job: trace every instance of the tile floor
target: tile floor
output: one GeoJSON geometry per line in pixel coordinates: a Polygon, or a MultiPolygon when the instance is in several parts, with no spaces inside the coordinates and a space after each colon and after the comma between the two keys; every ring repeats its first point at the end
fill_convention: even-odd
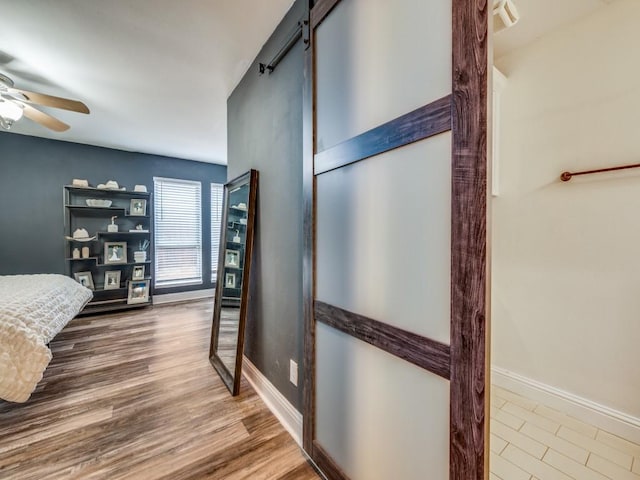
{"type": "Polygon", "coordinates": [[[491,456],[490,460],[491,480],[640,480],[640,445],[633,443],[494,385],[492,386],[490,438],[491,456]]]}

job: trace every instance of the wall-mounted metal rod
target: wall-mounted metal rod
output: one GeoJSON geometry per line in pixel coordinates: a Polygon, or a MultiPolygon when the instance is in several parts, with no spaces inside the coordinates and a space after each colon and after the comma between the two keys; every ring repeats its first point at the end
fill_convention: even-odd
{"type": "Polygon", "coordinates": [[[572,177],[575,176],[599,173],[606,172],[622,170],[636,168],[640,167],[640,163],[634,164],[622,166],[591,170],[586,171],[574,172],[563,172],[560,177],[561,180],[565,182],[571,180],[572,177]]]}
{"type": "Polygon", "coordinates": [[[267,64],[263,63],[259,63],[259,73],[262,74],[268,71],[269,73],[273,72],[279,63],[289,51],[302,36],[303,22],[299,22],[295,30],[289,38],[285,44],[278,52],[272,60],[267,64]]]}

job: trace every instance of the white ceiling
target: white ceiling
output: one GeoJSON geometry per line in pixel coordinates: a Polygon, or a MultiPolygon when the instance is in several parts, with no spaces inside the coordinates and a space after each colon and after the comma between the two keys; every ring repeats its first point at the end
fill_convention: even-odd
{"type": "Polygon", "coordinates": [[[92,114],[86,115],[55,109],[41,108],[72,126],[66,133],[54,133],[24,118],[14,125],[11,132],[99,146],[226,164],[226,100],[279,22],[294,2],[287,0],[0,0],[0,72],[10,76],[19,88],[80,100],[88,105],[92,114]]]}
{"type": "MultiPolygon", "coordinates": [[[[0,0],[0,71],[13,79],[17,87],[84,101],[92,111],[89,116],[45,107],[41,108],[72,126],[67,132],[56,133],[24,119],[13,126],[11,132],[99,146],[226,164],[226,100],[274,29],[292,4],[293,0],[16,0],[0,0]]],[[[613,0],[514,0],[521,20],[513,27],[498,33],[494,38],[494,58],[522,47],[549,32],[592,12],[613,0]]]]}
{"type": "Polygon", "coordinates": [[[568,24],[582,17],[591,13],[597,9],[613,2],[615,0],[513,0],[521,20],[513,26],[496,34],[494,38],[494,58],[499,58],[508,53],[524,46],[539,38],[555,29],[568,24]]]}

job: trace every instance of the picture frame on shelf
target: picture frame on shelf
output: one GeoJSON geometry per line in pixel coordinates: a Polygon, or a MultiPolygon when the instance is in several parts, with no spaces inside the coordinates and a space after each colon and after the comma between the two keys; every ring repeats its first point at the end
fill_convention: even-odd
{"type": "Polygon", "coordinates": [[[84,271],[82,272],[75,272],[74,275],[75,280],[83,286],[92,290],[95,290],[92,274],[90,271],[84,271]]]}
{"type": "Polygon", "coordinates": [[[149,303],[149,288],[150,280],[133,280],[129,282],[127,304],[134,304],[149,303]]]}
{"type": "Polygon", "coordinates": [[[225,288],[236,288],[236,277],[235,273],[226,273],[225,276],[225,288]]]}
{"type": "Polygon", "coordinates": [[[112,271],[106,271],[104,279],[104,290],[119,289],[121,281],[121,270],[114,270],[112,271]]]}
{"type": "Polygon", "coordinates": [[[143,265],[137,265],[133,267],[132,276],[132,280],[140,280],[144,279],[145,275],[145,266],[143,265]]]}
{"type": "Polygon", "coordinates": [[[130,207],[129,216],[146,216],[146,211],[147,203],[146,199],[130,199],[130,207]]]}
{"type": "Polygon", "coordinates": [[[227,249],[225,252],[225,261],[224,266],[234,268],[240,268],[240,251],[227,249]]]}
{"type": "Polygon", "coordinates": [[[127,264],[127,242],[119,241],[117,242],[104,242],[104,264],[127,264]]]}

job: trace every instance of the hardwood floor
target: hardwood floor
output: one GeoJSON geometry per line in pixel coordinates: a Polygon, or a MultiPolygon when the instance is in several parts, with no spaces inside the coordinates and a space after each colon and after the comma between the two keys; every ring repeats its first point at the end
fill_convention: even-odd
{"type": "Polygon", "coordinates": [[[240,396],[232,398],[208,361],[212,308],[211,300],[117,314],[74,319],[52,342],[53,359],[36,391],[26,404],[16,404],[0,401],[0,478],[21,480],[34,479],[172,479],[246,479],[303,480],[320,478],[307,462],[300,449],[243,378],[240,396]]]}

